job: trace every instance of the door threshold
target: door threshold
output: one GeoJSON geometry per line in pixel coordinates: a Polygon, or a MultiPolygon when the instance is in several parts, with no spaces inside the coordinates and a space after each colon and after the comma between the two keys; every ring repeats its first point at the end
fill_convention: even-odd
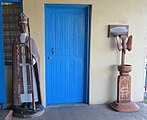
{"type": "Polygon", "coordinates": [[[52,108],[65,107],[83,107],[88,106],[88,104],[82,103],[70,103],[68,104],[57,104],[53,105],[49,105],[45,108],[52,108]]]}

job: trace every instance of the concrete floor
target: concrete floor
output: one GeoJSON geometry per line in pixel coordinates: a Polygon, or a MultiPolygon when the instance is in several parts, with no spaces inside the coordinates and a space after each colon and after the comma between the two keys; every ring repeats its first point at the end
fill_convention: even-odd
{"type": "Polygon", "coordinates": [[[45,111],[44,115],[41,116],[36,118],[27,119],[17,118],[13,117],[13,120],[147,120],[147,104],[143,103],[139,103],[137,104],[141,107],[139,111],[138,112],[130,113],[122,113],[111,110],[107,105],[88,105],[74,106],[66,105],[58,107],[47,107],[45,111]]]}

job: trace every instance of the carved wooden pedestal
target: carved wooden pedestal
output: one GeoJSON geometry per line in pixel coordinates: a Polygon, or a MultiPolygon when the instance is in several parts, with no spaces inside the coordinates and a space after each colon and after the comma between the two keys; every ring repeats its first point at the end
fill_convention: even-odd
{"type": "Polygon", "coordinates": [[[131,102],[131,76],[129,75],[129,71],[130,73],[132,69],[131,65],[126,65],[122,66],[118,66],[118,70],[120,71],[120,75],[118,76],[117,91],[117,100],[111,103],[110,106],[115,110],[121,112],[133,112],[138,111],[140,107],[136,104],[133,102],[131,102]]]}

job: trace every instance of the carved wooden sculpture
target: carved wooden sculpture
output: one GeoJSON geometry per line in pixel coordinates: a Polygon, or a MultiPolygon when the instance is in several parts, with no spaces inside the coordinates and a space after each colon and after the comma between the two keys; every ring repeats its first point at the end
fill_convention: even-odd
{"type": "Polygon", "coordinates": [[[42,105],[42,101],[40,85],[40,78],[39,74],[40,68],[40,59],[37,47],[34,40],[31,38],[30,37],[29,21],[28,20],[24,13],[21,13],[18,20],[21,34],[20,33],[20,38],[15,38],[17,39],[13,41],[12,53],[13,57],[13,109],[12,107],[14,115],[18,117],[25,117],[23,118],[38,116],[42,115],[44,112],[44,106],[42,105]],[[29,35],[28,37],[27,29],[28,29],[29,35]]]}
{"type": "Polygon", "coordinates": [[[121,112],[133,112],[138,110],[139,108],[139,106],[133,102],[131,100],[131,77],[128,73],[132,71],[132,66],[130,65],[125,64],[125,60],[126,50],[131,51],[132,49],[132,35],[128,37],[127,35],[122,35],[118,33],[117,34],[117,30],[116,28],[115,35],[117,43],[118,50],[122,52],[121,57],[121,65],[118,65],[118,71],[120,72],[120,76],[119,74],[117,81],[118,79],[117,84],[117,100],[111,103],[110,106],[115,110],[121,112]]]}

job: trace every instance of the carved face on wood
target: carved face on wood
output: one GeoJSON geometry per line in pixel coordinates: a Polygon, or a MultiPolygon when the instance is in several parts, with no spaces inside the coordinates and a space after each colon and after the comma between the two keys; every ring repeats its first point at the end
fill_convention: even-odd
{"type": "Polygon", "coordinates": [[[27,33],[27,24],[23,23],[19,24],[19,25],[21,33],[27,33]]]}

